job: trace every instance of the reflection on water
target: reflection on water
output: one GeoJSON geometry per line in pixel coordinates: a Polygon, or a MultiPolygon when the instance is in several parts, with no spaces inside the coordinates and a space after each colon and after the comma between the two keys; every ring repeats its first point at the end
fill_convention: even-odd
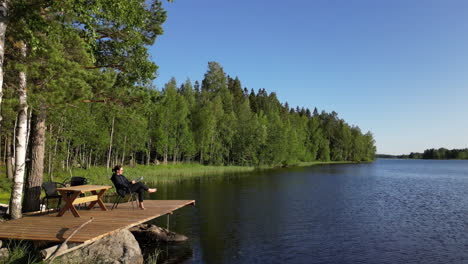
{"type": "MultiPolygon", "coordinates": [[[[178,184],[159,186],[153,199],[196,199],[196,207],[187,207],[176,211],[171,217],[170,230],[189,236],[193,254],[188,263],[468,263],[468,234],[466,229],[468,222],[468,161],[384,160],[379,160],[371,164],[333,165],[265,171],[226,177],[209,177],[185,181],[178,184]]],[[[161,226],[166,226],[166,217],[154,221],[161,226]]]]}

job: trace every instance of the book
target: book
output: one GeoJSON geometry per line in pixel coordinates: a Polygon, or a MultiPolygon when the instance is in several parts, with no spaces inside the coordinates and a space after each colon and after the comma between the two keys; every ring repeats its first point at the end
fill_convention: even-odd
{"type": "Polygon", "coordinates": [[[140,177],[134,180],[135,182],[139,182],[143,180],[143,176],[140,177]]]}

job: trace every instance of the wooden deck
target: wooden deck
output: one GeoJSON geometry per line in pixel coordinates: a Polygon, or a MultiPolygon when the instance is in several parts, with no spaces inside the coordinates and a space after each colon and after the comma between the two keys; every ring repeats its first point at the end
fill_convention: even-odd
{"type": "MultiPolygon", "coordinates": [[[[34,216],[30,216],[15,220],[0,223],[0,239],[34,240],[39,241],[62,242],[77,228],[92,217],[95,219],[85,226],[69,240],[69,242],[80,243],[89,243],[114,232],[134,226],[172,212],[187,205],[195,205],[195,200],[146,200],[145,203],[146,210],[141,210],[137,208],[133,211],[130,203],[125,203],[119,204],[118,208],[113,210],[103,211],[98,207],[88,210],[79,210],[81,217],[74,217],[71,212],[67,212],[61,217],[56,217],[57,213],[52,213],[48,215],[34,216]]],[[[106,203],[107,208],[112,206],[106,203]]]]}

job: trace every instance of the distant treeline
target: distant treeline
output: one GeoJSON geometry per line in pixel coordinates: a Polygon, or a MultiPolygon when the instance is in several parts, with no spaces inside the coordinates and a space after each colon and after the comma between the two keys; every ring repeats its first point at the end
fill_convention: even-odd
{"type": "Polygon", "coordinates": [[[437,149],[431,148],[433,149],[428,149],[421,153],[412,152],[408,155],[395,155],[377,154],[376,157],[379,158],[391,158],[412,159],[468,159],[468,148],[462,149],[454,149],[450,150],[445,148],[441,148],[437,149]]]}

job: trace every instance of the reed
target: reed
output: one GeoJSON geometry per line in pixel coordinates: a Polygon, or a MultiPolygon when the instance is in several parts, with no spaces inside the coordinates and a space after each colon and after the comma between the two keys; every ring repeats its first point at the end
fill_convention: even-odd
{"type": "MultiPolygon", "coordinates": [[[[174,165],[153,165],[147,166],[143,165],[139,165],[132,167],[126,165],[124,174],[129,180],[136,179],[143,176],[144,181],[159,184],[164,183],[172,183],[181,181],[185,179],[204,176],[221,176],[225,174],[236,173],[250,172],[255,170],[255,167],[233,166],[205,166],[197,164],[178,164],[174,165]]],[[[61,182],[72,176],[79,176],[87,178],[92,184],[109,184],[112,171],[104,167],[93,167],[86,169],[74,169],[70,171],[63,171],[56,173],[56,177],[51,180],[61,182]]],[[[44,175],[46,179],[50,178],[46,175],[44,175]]]]}
{"type": "Polygon", "coordinates": [[[10,240],[7,244],[8,252],[9,250],[9,255],[7,259],[4,259],[2,263],[9,264],[19,263],[36,264],[45,263],[41,261],[37,251],[34,250],[32,244],[28,242],[24,241],[16,241],[10,240]]]}

